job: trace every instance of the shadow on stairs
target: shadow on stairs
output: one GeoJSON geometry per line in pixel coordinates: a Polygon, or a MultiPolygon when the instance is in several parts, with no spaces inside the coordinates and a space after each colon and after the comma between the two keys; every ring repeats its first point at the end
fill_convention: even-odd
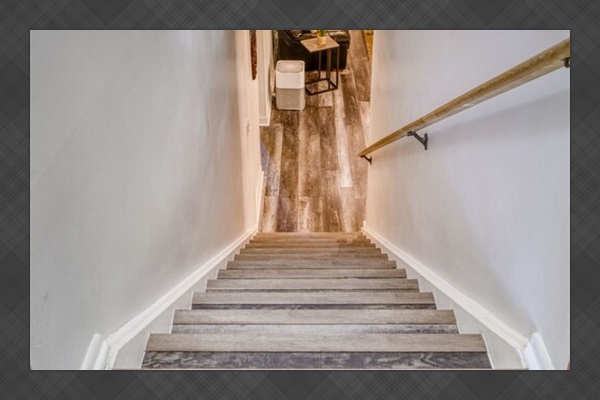
{"type": "Polygon", "coordinates": [[[477,334],[459,334],[453,310],[437,310],[432,292],[420,292],[417,280],[407,279],[405,270],[400,268],[360,233],[258,233],[225,269],[220,271],[217,279],[208,282],[206,293],[194,293],[191,310],[176,310],[171,334],[153,334],[149,337],[142,369],[321,369],[478,369],[491,367],[483,338],[477,334]]]}

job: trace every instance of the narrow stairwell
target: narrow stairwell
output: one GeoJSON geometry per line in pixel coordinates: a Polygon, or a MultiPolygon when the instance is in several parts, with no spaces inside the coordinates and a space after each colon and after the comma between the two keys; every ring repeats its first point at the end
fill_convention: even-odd
{"type": "Polygon", "coordinates": [[[459,334],[453,310],[437,310],[432,293],[420,292],[417,280],[407,279],[405,270],[400,268],[360,233],[336,233],[258,233],[218,275],[218,279],[209,281],[205,293],[194,293],[191,310],[179,310],[175,313],[171,334],[150,334],[141,368],[212,369],[387,369],[447,368],[474,369],[491,368],[483,338],[478,334],[459,334]]]}

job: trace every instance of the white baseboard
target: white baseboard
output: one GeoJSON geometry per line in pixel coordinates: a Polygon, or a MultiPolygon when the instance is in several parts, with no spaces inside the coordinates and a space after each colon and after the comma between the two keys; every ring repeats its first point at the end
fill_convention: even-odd
{"type": "Polygon", "coordinates": [[[532,335],[530,340],[521,352],[521,355],[525,364],[529,370],[554,370],[556,369],[552,362],[542,337],[542,336],[537,332],[532,335]]]}
{"type": "Polygon", "coordinates": [[[86,353],[86,355],[80,369],[83,370],[103,370],[108,356],[108,345],[106,341],[102,337],[100,334],[94,334],[91,342],[86,353]]]}
{"type": "Polygon", "coordinates": [[[266,127],[270,126],[270,112],[268,112],[267,116],[260,116],[259,119],[259,126],[264,127],[266,127]]]}
{"type": "Polygon", "coordinates": [[[131,340],[146,329],[159,316],[166,311],[183,296],[195,285],[215,269],[224,263],[246,242],[256,233],[258,227],[254,227],[245,233],[210,259],[201,265],[190,275],[151,305],[105,338],[98,334],[94,335],[81,368],[86,369],[113,369],[120,350],[131,340]]]}
{"type": "Polygon", "coordinates": [[[537,347],[531,346],[531,350],[527,352],[528,356],[524,356],[525,350],[528,345],[528,339],[524,336],[493,315],[491,311],[484,307],[476,301],[465,294],[445,279],[440,276],[427,266],[365,225],[362,229],[363,233],[374,241],[387,252],[394,255],[405,263],[453,302],[458,305],[486,328],[504,341],[514,349],[521,357],[522,362],[524,363],[523,367],[529,367],[529,361],[533,360],[532,356],[539,345],[538,341],[536,340],[537,347]]]}

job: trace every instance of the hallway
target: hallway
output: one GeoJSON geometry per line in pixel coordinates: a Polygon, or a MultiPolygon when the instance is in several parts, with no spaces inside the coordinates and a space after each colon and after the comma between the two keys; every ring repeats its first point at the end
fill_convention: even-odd
{"type": "MultiPolygon", "coordinates": [[[[371,66],[359,32],[353,31],[347,68],[340,76],[340,90],[308,99],[304,111],[269,111],[268,72],[258,64],[254,78],[251,31],[79,31],[35,30],[31,32],[31,142],[30,369],[138,369],[149,335],[171,333],[174,312],[212,303],[249,307],[251,300],[284,301],[296,308],[297,295],[311,298],[310,305],[364,301],[369,307],[416,294],[414,282],[438,309],[453,309],[461,334],[482,334],[494,369],[564,369],[570,362],[569,164],[570,31],[376,31],[371,66]],[[402,140],[373,155],[372,166],[357,156],[366,143],[404,138],[413,130],[430,134],[429,150],[413,139],[402,140]],[[343,236],[362,235],[347,246],[343,236]],[[297,238],[330,235],[332,240],[297,238]],[[271,117],[269,127],[261,132],[259,125],[271,117]],[[465,69],[464,60],[478,58],[465,69]],[[392,271],[371,271],[381,265],[392,271]]],[[[269,40],[257,44],[256,60],[268,54],[269,40]]],[[[347,341],[344,348],[331,349],[357,351],[347,341]]],[[[281,316],[267,311],[264,318],[281,316]]],[[[203,351],[199,346],[184,351],[203,351]]]]}
{"type": "Polygon", "coordinates": [[[348,57],[348,66],[340,75],[340,89],[315,96],[306,95],[306,108],[301,111],[284,111],[273,108],[270,127],[261,128],[261,153],[266,182],[260,231],[266,232],[308,232],[335,231],[354,232],[359,231],[365,217],[367,177],[367,163],[355,155],[366,145],[369,127],[371,68],[362,31],[351,31],[351,39],[348,57]]]}

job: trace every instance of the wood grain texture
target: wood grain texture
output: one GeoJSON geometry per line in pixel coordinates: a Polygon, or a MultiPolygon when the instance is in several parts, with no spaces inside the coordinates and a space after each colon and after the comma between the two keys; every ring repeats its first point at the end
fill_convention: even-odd
{"type": "Polygon", "coordinates": [[[311,334],[270,334],[266,335],[258,334],[251,335],[222,333],[224,334],[151,334],[146,347],[147,351],[251,352],[487,352],[482,336],[478,334],[370,334],[367,341],[361,334],[321,334],[318,341],[311,334]]]}
{"type": "Polygon", "coordinates": [[[218,271],[218,279],[207,281],[206,293],[193,293],[192,310],[176,310],[171,334],[150,334],[141,368],[221,369],[228,368],[279,368],[283,369],[348,368],[372,369],[433,368],[490,368],[482,336],[459,334],[454,312],[450,310],[437,310],[432,292],[419,292],[417,279],[406,279],[406,270],[394,268],[395,264],[361,235],[356,233],[324,232],[318,234],[304,233],[266,233],[257,235],[235,258],[245,257],[251,260],[228,262],[227,269],[218,271]],[[323,247],[311,247],[317,243],[323,247]]]}
{"type": "Polygon", "coordinates": [[[413,303],[381,304],[299,304],[295,303],[281,304],[212,304],[199,303],[197,304],[192,304],[192,309],[197,310],[285,310],[289,309],[306,310],[357,310],[363,312],[367,310],[396,310],[413,309],[417,310],[426,309],[436,309],[435,304],[417,304],[413,303]]]}
{"type": "Polygon", "coordinates": [[[218,273],[218,279],[271,279],[284,278],[291,279],[295,278],[308,279],[331,278],[369,278],[373,279],[392,278],[406,278],[406,271],[403,269],[253,269],[248,269],[244,270],[240,269],[234,270],[220,270],[218,273]]]}
{"type": "Polygon", "coordinates": [[[306,247],[298,247],[284,248],[280,247],[260,248],[253,247],[241,249],[239,254],[261,254],[265,255],[288,254],[368,254],[382,254],[381,249],[374,247],[359,246],[357,247],[346,247],[342,248],[338,247],[328,247],[324,248],[307,245],[306,247]]]}
{"type": "Polygon", "coordinates": [[[171,369],[292,369],[364,369],[387,370],[418,369],[487,369],[491,368],[487,354],[474,352],[466,353],[422,353],[415,352],[407,353],[375,353],[371,352],[355,353],[332,353],[328,352],[314,353],[301,353],[297,352],[281,353],[218,353],[196,352],[146,352],[142,367],[146,369],[166,368],[171,369]]]}
{"type": "Polygon", "coordinates": [[[337,150],[335,118],[335,114],[333,106],[333,95],[331,91],[322,95],[318,95],[319,98],[326,96],[331,104],[328,106],[319,106],[318,111],[318,119],[317,128],[319,132],[320,140],[320,156],[321,154],[320,165],[321,171],[334,171],[339,169],[339,162],[337,154],[337,150]]]}
{"type": "Polygon", "coordinates": [[[291,279],[273,278],[271,279],[225,279],[209,280],[207,283],[207,292],[221,291],[282,291],[326,291],[333,290],[356,291],[369,290],[367,291],[396,290],[416,291],[419,289],[417,280],[413,279],[397,278],[391,278],[373,279],[365,278],[361,279],[355,278],[329,278],[307,279],[291,279]]]}
{"type": "Polygon", "coordinates": [[[276,239],[288,239],[297,240],[298,238],[311,239],[332,239],[336,240],[338,239],[342,240],[355,239],[365,239],[362,233],[356,232],[313,232],[309,233],[301,232],[273,232],[269,233],[265,232],[258,232],[252,240],[265,239],[273,240],[276,239]]]}
{"type": "MultiPolygon", "coordinates": [[[[276,231],[285,232],[358,231],[364,219],[366,198],[365,193],[367,176],[365,163],[354,155],[358,150],[356,143],[361,143],[361,149],[365,142],[365,127],[369,126],[368,121],[363,121],[364,109],[369,107],[370,68],[367,54],[360,31],[351,31],[351,48],[348,54],[348,68],[339,75],[339,90],[305,97],[306,108],[301,111],[279,110],[275,108],[272,112],[272,124],[280,124],[282,132],[281,162],[273,166],[263,159],[263,165],[269,165],[265,170],[270,189],[273,181],[280,180],[278,194],[276,200],[273,189],[266,190],[260,230],[269,232],[276,231]],[[341,188],[347,188],[340,199],[341,188]],[[347,85],[354,86],[347,89],[347,85]]],[[[268,129],[261,134],[262,146],[272,150],[261,153],[263,158],[278,154],[277,129],[268,129]]],[[[307,72],[306,80],[317,78],[315,72],[307,72]]]]}
{"type": "Polygon", "coordinates": [[[336,305],[355,304],[380,304],[384,305],[393,304],[435,304],[433,294],[429,292],[371,292],[353,293],[332,291],[330,292],[316,292],[272,293],[257,293],[253,292],[245,293],[219,293],[215,292],[209,293],[194,293],[192,303],[195,304],[310,304],[315,305],[332,304],[336,305]]]}
{"type": "Polygon", "coordinates": [[[299,114],[296,112],[287,112],[280,115],[274,113],[273,118],[280,121],[283,127],[282,150],[282,156],[279,174],[280,180],[277,213],[277,231],[298,231],[298,184],[299,180],[298,161],[298,142],[299,114]]]}
{"type": "Polygon", "coordinates": [[[349,67],[352,71],[356,81],[357,95],[357,100],[364,102],[370,102],[371,82],[371,64],[369,59],[367,47],[363,35],[361,31],[354,30],[349,32],[351,36],[350,51],[353,55],[348,61],[349,67]]]}
{"type": "Polygon", "coordinates": [[[270,241],[265,242],[255,241],[246,244],[245,249],[261,248],[265,249],[270,248],[276,248],[287,249],[308,247],[315,248],[325,248],[344,249],[360,247],[371,248],[375,248],[374,244],[367,241],[355,241],[349,242],[331,241],[327,242],[317,241],[302,241],[298,240],[293,242],[282,242],[278,243],[270,241]]]}
{"type": "Polygon", "coordinates": [[[342,259],[308,260],[304,259],[292,260],[257,260],[231,261],[227,263],[227,269],[270,269],[274,268],[287,269],[296,269],[300,268],[317,269],[335,269],[337,268],[346,269],[354,268],[363,269],[381,268],[385,269],[396,268],[396,262],[383,259],[354,259],[342,259]]]}
{"type": "Polygon", "coordinates": [[[356,261],[372,259],[387,260],[387,254],[375,253],[350,253],[329,251],[329,252],[306,254],[263,254],[241,253],[234,256],[234,260],[239,261],[245,260],[264,261],[291,261],[296,260],[319,261],[326,261],[334,258],[339,261],[344,260],[351,260],[356,261]]]}
{"type": "Polygon", "coordinates": [[[426,325],[441,324],[451,325],[456,323],[454,312],[450,310],[372,310],[368,312],[357,312],[353,310],[176,310],[173,323],[178,325],[219,324],[339,324],[422,324],[426,325]]]}
{"type": "Polygon", "coordinates": [[[265,187],[265,194],[263,204],[263,211],[261,219],[261,231],[270,232],[276,231],[277,227],[277,221],[279,198],[281,162],[283,138],[283,127],[281,123],[273,123],[269,129],[261,128],[261,139],[262,143],[261,150],[261,159],[266,178],[265,187]]]}
{"type": "MultiPolygon", "coordinates": [[[[365,334],[365,335],[377,333],[400,334],[417,334],[421,333],[440,334],[455,334],[459,333],[456,325],[451,325],[437,324],[433,325],[419,324],[363,324],[359,325],[347,324],[303,324],[305,325],[291,324],[206,324],[194,325],[188,324],[186,325],[174,325],[170,333],[177,334],[215,334],[226,333],[255,334],[310,334],[316,336],[329,333],[356,334],[365,334]]],[[[282,311],[280,310],[242,310],[245,311],[282,311]]],[[[293,310],[296,311],[307,311],[305,310],[293,310]]]]}

